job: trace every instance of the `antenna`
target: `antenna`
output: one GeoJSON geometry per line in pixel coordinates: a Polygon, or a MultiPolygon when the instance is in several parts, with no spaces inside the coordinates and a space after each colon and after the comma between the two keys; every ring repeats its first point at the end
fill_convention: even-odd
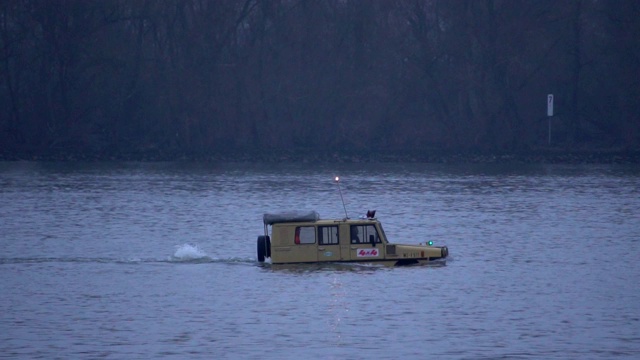
{"type": "Polygon", "coordinates": [[[342,193],[339,181],[340,181],[339,175],[335,177],[335,182],[337,183],[339,190],[341,199],[345,213],[345,219],[347,219],[349,218],[347,212],[342,193]]]}

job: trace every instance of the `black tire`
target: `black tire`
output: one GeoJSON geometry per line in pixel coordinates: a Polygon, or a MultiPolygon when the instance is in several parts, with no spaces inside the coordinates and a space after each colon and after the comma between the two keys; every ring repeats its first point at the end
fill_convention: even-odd
{"type": "Polygon", "coordinates": [[[266,236],[266,256],[267,258],[271,258],[271,246],[270,237],[268,236],[266,236]]]}
{"type": "Polygon", "coordinates": [[[259,262],[263,262],[265,261],[266,249],[266,245],[265,236],[259,236],[257,240],[257,254],[258,260],[259,262]]]}

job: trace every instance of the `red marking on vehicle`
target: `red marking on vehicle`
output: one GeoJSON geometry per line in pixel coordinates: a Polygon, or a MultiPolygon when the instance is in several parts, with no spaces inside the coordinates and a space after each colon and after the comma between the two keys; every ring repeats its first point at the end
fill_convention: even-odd
{"type": "Polygon", "coordinates": [[[360,257],[377,257],[379,253],[380,252],[376,249],[359,249],[358,253],[357,251],[357,256],[360,257]]]}

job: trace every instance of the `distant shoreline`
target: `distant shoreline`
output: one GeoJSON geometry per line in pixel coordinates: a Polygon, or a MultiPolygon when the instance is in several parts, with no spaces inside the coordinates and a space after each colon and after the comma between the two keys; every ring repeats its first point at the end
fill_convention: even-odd
{"type": "Polygon", "coordinates": [[[47,154],[31,153],[0,153],[0,161],[87,162],[118,161],[151,162],[178,162],[182,161],[197,162],[217,162],[274,163],[292,162],[313,163],[386,163],[390,162],[409,163],[436,163],[440,164],[455,163],[515,163],[568,164],[640,164],[640,150],[614,151],[610,150],[596,151],[578,151],[544,150],[515,153],[459,152],[434,151],[410,152],[368,153],[359,152],[325,153],[306,149],[302,151],[247,152],[227,153],[206,153],[164,152],[160,151],[120,153],[74,153],[60,152],[47,154]]]}

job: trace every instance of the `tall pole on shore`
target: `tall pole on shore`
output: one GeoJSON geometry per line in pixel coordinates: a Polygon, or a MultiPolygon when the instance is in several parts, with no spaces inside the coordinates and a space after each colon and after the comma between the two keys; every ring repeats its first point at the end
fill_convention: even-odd
{"type": "Polygon", "coordinates": [[[554,95],[552,94],[548,94],[547,97],[547,107],[548,127],[548,144],[550,147],[551,141],[551,118],[553,117],[554,95]]]}

